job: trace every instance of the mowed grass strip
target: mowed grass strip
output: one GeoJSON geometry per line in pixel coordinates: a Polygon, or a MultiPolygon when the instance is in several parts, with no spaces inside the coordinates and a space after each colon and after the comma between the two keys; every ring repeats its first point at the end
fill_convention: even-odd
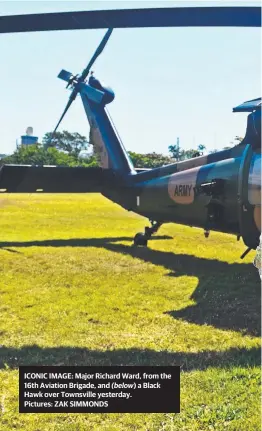
{"type": "Polygon", "coordinates": [[[202,431],[211,430],[258,431],[260,427],[260,283],[258,274],[252,263],[254,252],[250,253],[243,262],[239,258],[245,247],[232,236],[212,232],[209,239],[205,239],[202,230],[172,224],[163,226],[150,242],[148,248],[136,248],[132,246],[133,236],[145,226],[146,220],[121,208],[99,195],[10,195],[0,196],[0,361],[1,367],[0,390],[0,430],[50,431],[79,430],[157,430],[202,431]],[[18,365],[181,365],[181,414],[67,414],[43,415],[18,413],[18,365]]]}

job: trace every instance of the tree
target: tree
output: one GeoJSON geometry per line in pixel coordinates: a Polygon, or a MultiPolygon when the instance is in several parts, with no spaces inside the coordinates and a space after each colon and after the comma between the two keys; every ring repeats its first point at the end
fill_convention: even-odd
{"type": "Polygon", "coordinates": [[[183,152],[180,147],[179,144],[169,145],[168,149],[173,159],[175,159],[177,161],[181,160],[183,152]]]}
{"type": "Polygon", "coordinates": [[[240,143],[242,142],[244,138],[240,137],[241,136],[237,136],[233,139],[236,141],[240,143]]]}
{"type": "Polygon", "coordinates": [[[159,167],[172,163],[172,159],[168,156],[167,156],[153,152],[154,153],[141,154],[130,151],[129,150],[129,155],[133,163],[136,168],[154,168],[159,167]]]}
{"type": "Polygon", "coordinates": [[[95,154],[90,154],[86,156],[81,156],[81,154],[80,154],[78,159],[81,163],[81,167],[82,165],[90,167],[95,167],[99,166],[98,160],[95,154]]]}
{"type": "Polygon", "coordinates": [[[199,144],[197,148],[198,152],[199,150],[200,155],[204,155],[203,154],[206,148],[206,146],[202,144],[199,144]]]}
{"type": "Polygon", "coordinates": [[[92,159],[82,160],[80,161],[76,160],[74,156],[65,153],[53,147],[46,148],[37,144],[36,145],[22,146],[16,149],[12,155],[5,157],[0,160],[0,164],[29,164],[41,166],[46,165],[67,166],[71,167],[76,166],[96,166],[96,162],[92,159]]]}
{"type": "Polygon", "coordinates": [[[183,150],[181,157],[181,160],[192,159],[190,158],[198,157],[200,155],[199,151],[198,151],[194,149],[189,149],[187,150],[183,150]]]}
{"type": "Polygon", "coordinates": [[[47,148],[53,147],[59,150],[61,150],[72,156],[76,159],[78,158],[80,152],[87,149],[89,145],[87,138],[83,136],[76,132],[72,133],[67,131],[57,132],[52,136],[51,132],[46,133],[42,141],[44,147],[47,148]]]}
{"type": "Polygon", "coordinates": [[[234,140],[232,141],[230,141],[230,145],[232,146],[227,146],[222,149],[229,149],[233,146],[235,145],[239,145],[243,140],[244,138],[239,136],[235,136],[234,140]]]}
{"type": "Polygon", "coordinates": [[[196,157],[203,155],[203,153],[206,148],[203,144],[198,145],[197,149],[189,149],[187,150],[181,149],[179,145],[175,144],[169,146],[168,149],[171,154],[173,159],[175,159],[175,161],[180,161],[196,157]]]}
{"type": "Polygon", "coordinates": [[[185,158],[192,158],[202,156],[204,154],[204,150],[206,149],[205,145],[199,144],[201,145],[198,145],[197,149],[192,149],[185,151],[185,158]]]}

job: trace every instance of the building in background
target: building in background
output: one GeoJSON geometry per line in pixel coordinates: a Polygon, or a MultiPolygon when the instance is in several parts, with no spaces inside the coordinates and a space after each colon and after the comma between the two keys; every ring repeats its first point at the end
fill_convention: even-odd
{"type": "Polygon", "coordinates": [[[26,135],[22,135],[17,141],[17,147],[19,147],[21,145],[32,145],[37,143],[38,142],[38,138],[37,136],[33,136],[33,129],[32,127],[28,127],[26,130],[26,135]]]}

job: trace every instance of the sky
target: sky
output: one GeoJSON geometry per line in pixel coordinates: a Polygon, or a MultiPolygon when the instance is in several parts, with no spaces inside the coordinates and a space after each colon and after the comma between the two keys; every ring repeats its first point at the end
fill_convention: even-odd
{"type": "MultiPolygon", "coordinates": [[[[176,143],[179,136],[181,148],[195,148],[200,144],[205,145],[208,151],[230,145],[236,136],[244,136],[246,127],[246,113],[232,113],[232,108],[245,101],[261,96],[261,30],[257,28],[158,28],[154,29],[115,29],[105,49],[93,67],[95,76],[114,89],[116,97],[108,109],[127,150],[144,153],[151,152],[168,153],[168,146],[176,143]]],[[[60,70],[65,69],[76,74],[84,69],[104,34],[105,30],[78,30],[51,32],[1,35],[0,54],[1,62],[0,75],[1,89],[0,106],[1,130],[0,153],[11,154],[16,146],[16,141],[25,131],[28,126],[32,126],[40,141],[44,134],[54,128],[67,102],[70,93],[65,88],[65,82],[56,78],[60,70]]],[[[100,9],[181,6],[181,2],[165,1],[90,1],[9,1],[0,1],[0,15],[100,9]]],[[[89,135],[89,128],[80,97],[78,97],[68,112],[59,129],[89,135]]],[[[257,5],[259,2],[193,2],[183,1],[183,6],[197,5],[257,5]]]]}

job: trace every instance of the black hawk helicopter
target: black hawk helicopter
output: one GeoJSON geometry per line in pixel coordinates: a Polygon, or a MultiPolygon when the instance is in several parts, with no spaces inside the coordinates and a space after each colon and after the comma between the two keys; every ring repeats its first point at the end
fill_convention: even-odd
{"type": "Polygon", "coordinates": [[[137,213],[149,219],[152,227],[146,227],[144,233],[138,233],[133,240],[135,245],[146,246],[149,239],[163,223],[178,223],[203,228],[206,238],[210,230],[214,230],[237,235],[238,240],[242,237],[247,249],[241,257],[258,246],[261,228],[261,98],[248,101],[234,108],[233,112],[248,112],[246,135],[240,144],[230,149],[150,170],[139,172],[134,168],[107,112],[106,105],[114,100],[113,90],[104,86],[90,72],[92,66],[103,50],[114,28],[186,26],[224,26],[261,27],[261,7],[191,7],[177,8],[164,8],[73,12],[10,16],[0,16],[0,33],[79,29],[109,28],[100,44],[87,66],[79,76],[63,70],[57,76],[66,82],[71,91],[69,100],[58,123],[54,130],[54,134],[78,93],[80,95],[90,127],[90,140],[100,161],[100,168],[70,168],[62,167],[5,165],[0,168],[0,188],[2,192],[15,193],[31,193],[41,191],[47,193],[77,193],[98,192],[127,210],[137,213]]]}

